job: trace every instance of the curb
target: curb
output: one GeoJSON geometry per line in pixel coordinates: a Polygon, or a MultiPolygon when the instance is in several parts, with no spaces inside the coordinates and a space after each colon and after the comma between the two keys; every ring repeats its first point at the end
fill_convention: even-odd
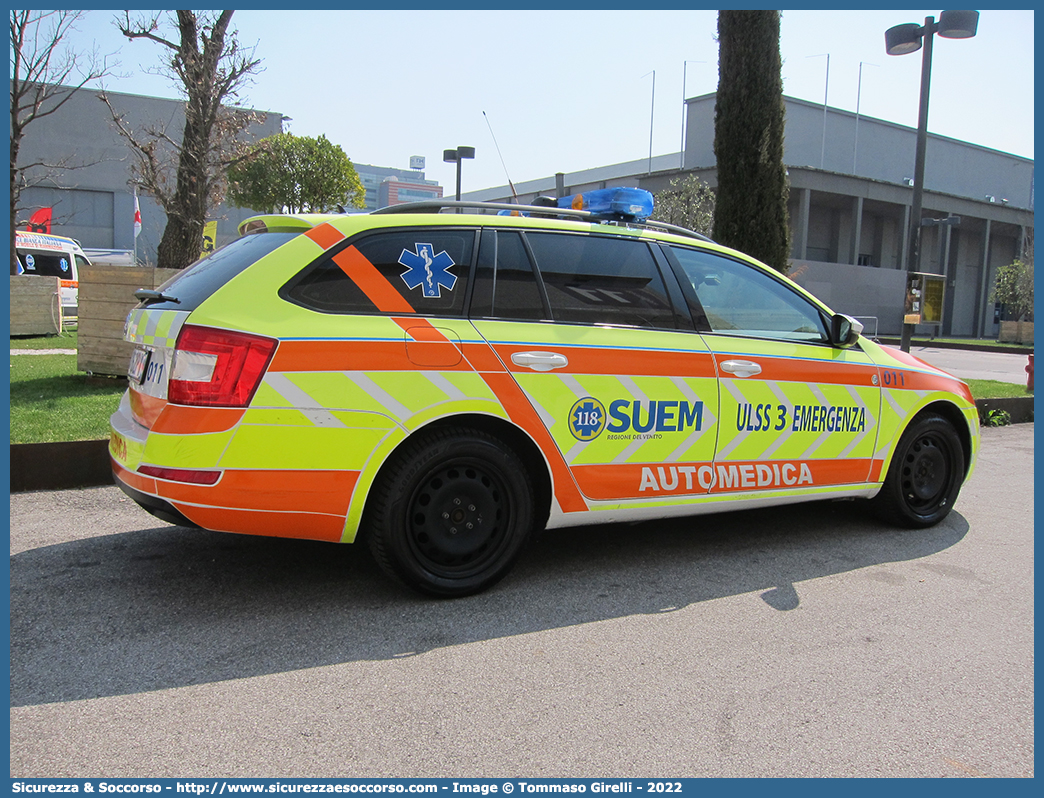
{"type": "Polygon", "coordinates": [[[976,405],[979,412],[980,423],[990,411],[1003,411],[1009,414],[1011,423],[1025,423],[1034,421],[1034,397],[1030,395],[1025,397],[982,399],[976,400],[976,405]]]}
{"type": "MultiPolygon", "coordinates": [[[[911,343],[911,348],[915,347],[945,349],[954,349],[990,353],[1029,355],[1035,354],[1033,346],[1023,346],[1013,345],[1009,346],[997,345],[978,344],[973,341],[966,342],[936,341],[929,339],[913,339],[911,343]]],[[[882,336],[871,339],[879,344],[897,347],[901,345],[901,339],[897,337],[882,336]]]]}
{"type": "MultiPolygon", "coordinates": [[[[10,444],[11,493],[41,490],[58,490],[109,485],[114,484],[108,450],[109,439],[56,443],[10,444]]],[[[1009,413],[1011,423],[1033,422],[1034,418],[1034,405],[1033,396],[976,400],[980,421],[991,411],[1000,410],[1009,413]]]]}
{"type": "Polygon", "coordinates": [[[84,441],[24,444],[10,444],[11,493],[40,490],[58,490],[114,484],[108,450],[109,439],[84,441]]]}

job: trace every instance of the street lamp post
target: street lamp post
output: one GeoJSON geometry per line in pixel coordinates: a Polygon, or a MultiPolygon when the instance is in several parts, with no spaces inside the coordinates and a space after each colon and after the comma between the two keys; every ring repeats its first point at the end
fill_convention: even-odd
{"type": "Polygon", "coordinates": [[[824,103],[823,127],[822,136],[821,163],[821,169],[825,168],[825,149],[827,126],[828,98],[829,84],[830,59],[830,53],[808,56],[807,58],[821,57],[826,56],[826,75],[825,80],[824,103]]]}
{"type": "MultiPolygon", "coordinates": [[[[923,27],[913,23],[905,23],[890,28],[885,32],[886,52],[890,55],[905,55],[923,48],[913,196],[909,225],[908,271],[919,271],[921,224],[929,94],[930,88],[933,34],[938,33],[941,37],[957,39],[970,38],[976,34],[979,12],[972,10],[942,11],[938,24],[932,16],[926,16],[923,27]]],[[[914,325],[904,323],[901,342],[902,351],[909,352],[914,325]]]]}
{"type": "Polygon", "coordinates": [[[456,162],[456,192],[455,196],[457,201],[461,201],[461,164],[464,159],[474,159],[475,155],[475,147],[459,146],[455,149],[444,150],[444,162],[456,162]]]}
{"type": "Polygon", "coordinates": [[[681,158],[680,169],[684,169],[685,159],[685,141],[687,121],[686,87],[687,71],[687,63],[706,63],[705,61],[689,60],[683,61],[683,94],[682,119],[681,150],[681,158]]]}

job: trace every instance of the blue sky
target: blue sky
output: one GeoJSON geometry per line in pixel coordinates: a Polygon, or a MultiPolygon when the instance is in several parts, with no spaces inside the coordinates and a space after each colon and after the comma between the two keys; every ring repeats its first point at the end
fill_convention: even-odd
{"type": "MultiPolygon", "coordinates": [[[[341,146],[354,162],[406,168],[413,154],[427,158],[426,176],[452,188],[456,167],[442,162],[442,151],[462,144],[476,147],[476,160],[463,164],[464,191],[526,180],[649,157],[651,123],[653,155],[678,152],[681,142],[683,85],[690,98],[717,89],[716,11],[538,10],[295,11],[241,10],[232,18],[243,45],[255,46],[264,68],[243,93],[240,104],[289,116],[288,130],[298,135],[325,136],[341,146]]],[[[817,11],[784,11],[780,35],[785,95],[821,103],[828,87],[830,105],[855,112],[862,61],[859,113],[916,127],[921,53],[897,57],[884,53],[884,30],[892,25],[938,17],[939,11],[817,11]]],[[[977,37],[965,40],[934,39],[929,131],[1029,158],[1034,156],[1034,12],[982,10],[977,37]]],[[[108,90],[177,97],[175,86],[153,73],[164,48],[144,40],[125,41],[112,25],[113,12],[90,11],[71,44],[118,55],[121,76],[106,80],[108,90]]]]}

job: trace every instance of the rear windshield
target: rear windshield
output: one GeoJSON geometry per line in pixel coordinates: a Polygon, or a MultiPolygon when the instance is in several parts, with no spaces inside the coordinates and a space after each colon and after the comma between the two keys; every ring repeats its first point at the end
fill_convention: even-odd
{"type": "Polygon", "coordinates": [[[167,298],[162,300],[146,300],[142,303],[149,308],[186,311],[193,310],[229,281],[257,261],[301,233],[301,231],[252,234],[238,238],[187,268],[163,284],[157,291],[167,298]]]}
{"type": "Polygon", "coordinates": [[[73,279],[72,269],[69,255],[65,253],[59,253],[40,251],[18,250],[17,255],[21,274],[57,277],[68,280],[73,279]]]}

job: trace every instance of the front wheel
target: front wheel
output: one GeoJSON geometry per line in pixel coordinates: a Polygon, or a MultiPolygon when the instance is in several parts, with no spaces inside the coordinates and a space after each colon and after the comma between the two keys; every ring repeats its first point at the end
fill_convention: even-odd
{"type": "Polygon", "coordinates": [[[942,417],[934,414],[926,414],[917,418],[902,435],[894,453],[884,485],[873,501],[878,514],[886,520],[904,526],[918,528],[931,526],[943,520],[953,507],[962,485],[965,469],[964,451],[959,437],[952,424],[942,417]]]}
{"type": "Polygon", "coordinates": [[[442,429],[419,433],[391,458],[374,487],[372,505],[367,509],[366,532],[374,558],[386,573],[410,587],[433,596],[454,597],[478,593],[506,575],[529,537],[533,521],[534,492],[522,461],[498,439],[476,430],[442,429]]]}

